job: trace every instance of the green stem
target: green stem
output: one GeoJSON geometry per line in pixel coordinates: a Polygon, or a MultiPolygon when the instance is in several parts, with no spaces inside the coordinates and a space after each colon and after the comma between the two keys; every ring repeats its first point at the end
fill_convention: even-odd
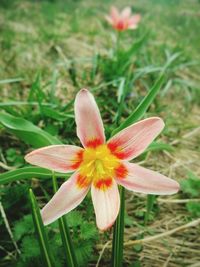
{"type": "MultiPolygon", "coordinates": [[[[73,245],[70,235],[70,232],[67,223],[66,219],[64,216],[59,219],[58,220],[61,237],[64,249],[67,266],[68,267],[78,267],[78,266],[77,262],[73,245]]],[[[58,190],[58,186],[56,177],[54,173],[53,174],[52,178],[53,180],[53,187],[54,193],[58,190]]]]}
{"type": "Polygon", "coordinates": [[[125,201],[125,191],[123,187],[120,187],[120,209],[119,214],[115,223],[114,228],[113,234],[112,253],[112,267],[122,267],[123,259],[123,250],[124,232],[124,219],[125,201]]]}
{"type": "Polygon", "coordinates": [[[34,194],[32,190],[30,188],[29,192],[29,196],[31,204],[32,213],[35,230],[37,235],[41,253],[42,259],[44,265],[42,266],[50,267],[54,267],[55,265],[55,259],[54,259],[51,251],[49,245],[46,232],[43,224],[39,208],[34,194]]]}
{"type": "Polygon", "coordinates": [[[146,210],[144,221],[145,226],[146,226],[149,220],[149,217],[151,212],[156,198],[155,195],[147,195],[147,199],[146,210]]]}
{"type": "Polygon", "coordinates": [[[115,53],[117,61],[119,64],[120,54],[119,56],[120,52],[120,48],[121,42],[120,43],[121,37],[121,32],[117,32],[117,37],[116,44],[115,53]]]}

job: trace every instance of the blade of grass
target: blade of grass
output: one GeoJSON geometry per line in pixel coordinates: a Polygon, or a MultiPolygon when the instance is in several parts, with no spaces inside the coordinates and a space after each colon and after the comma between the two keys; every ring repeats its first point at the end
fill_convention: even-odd
{"type": "MultiPolygon", "coordinates": [[[[59,219],[58,220],[61,237],[64,249],[66,260],[67,266],[70,267],[78,267],[77,260],[76,260],[74,248],[72,242],[70,235],[70,232],[67,223],[66,219],[64,216],[59,219]]],[[[56,177],[54,173],[53,174],[52,178],[53,180],[53,188],[55,194],[58,189],[58,187],[56,177]]]]}
{"type": "Polygon", "coordinates": [[[31,145],[36,148],[49,145],[57,144],[61,144],[61,141],[55,137],[43,130],[36,126],[30,122],[24,119],[19,117],[13,116],[5,112],[1,112],[3,113],[0,113],[0,123],[10,132],[14,134],[19,138],[25,142],[31,145]]]}
{"type": "Polygon", "coordinates": [[[118,97],[117,101],[119,104],[118,109],[115,116],[114,120],[117,126],[119,124],[119,120],[121,116],[123,108],[124,108],[124,103],[126,94],[125,90],[126,92],[126,80],[123,76],[120,80],[120,82],[118,92],[118,97]]]}
{"type": "Polygon", "coordinates": [[[19,82],[25,80],[22,78],[9,78],[11,79],[0,80],[0,84],[4,84],[11,83],[19,82]]]}
{"type": "Polygon", "coordinates": [[[144,224],[147,225],[149,218],[151,212],[155,201],[156,197],[155,195],[147,195],[147,199],[146,210],[144,221],[144,224]]]}
{"type": "MultiPolygon", "coordinates": [[[[39,105],[38,102],[34,102],[20,101],[8,101],[6,102],[0,102],[0,107],[13,106],[37,106],[39,105]]],[[[48,103],[42,103],[42,106],[48,106],[57,108],[55,107],[58,107],[54,104],[48,103]]]]}
{"type": "Polygon", "coordinates": [[[160,90],[163,84],[164,80],[164,74],[161,74],[160,76],[155,83],[148,93],[141,102],[136,108],[124,122],[117,128],[113,131],[112,135],[114,135],[123,129],[129,126],[133,123],[135,122],[143,116],[148,108],[151,104],[156,96],[160,90]]]}
{"type": "Polygon", "coordinates": [[[123,263],[123,252],[124,234],[124,219],[125,201],[125,189],[122,187],[120,187],[120,211],[114,226],[113,236],[112,249],[112,267],[121,267],[123,263]]]}
{"type": "MultiPolygon", "coordinates": [[[[52,172],[49,170],[38,167],[24,167],[19,169],[13,170],[0,174],[0,185],[7,183],[8,183],[25,179],[30,179],[34,178],[47,179],[52,177],[52,172]]],[[[55,176],[58,177],[67,178],[68,176],[68,174],[60,173],[55,172],[55,176]]]]}
{"type": "Polygon", "coordinates": [[[58,70],[54,70],[52,78],[51,86],[50,95],[50,101],[51,103],[55,103],[55,95],[57,83],[58,77],[58,70]]]}
{"type": "Polygon", "coordinates": [[[55,266],[55,262],[53,258],[52,253],[50,250],[46,232],[44,228],[44,227],[40,213],[39,207],[38,207],[36,199],[33,192],[32,193],[32,189],[29,190],[29,195],[31,204],[32,214],[34,224],[36,233],[37,234],[41,252],[43,262],[46,267],[53,267],[55,266]]]}

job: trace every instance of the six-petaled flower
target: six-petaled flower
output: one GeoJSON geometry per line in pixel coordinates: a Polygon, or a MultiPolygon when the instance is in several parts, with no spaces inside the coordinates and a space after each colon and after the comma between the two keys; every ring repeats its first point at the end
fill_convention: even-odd
{"type": "Polygon", "coordinates": [[[179,184],[175,181],[151,170],[142,167],[136,164],[128,162],[142,153],[161,131],[164,126],[162,119],[155,117],[148,118],[131,125],[115,135],[106,142],[105,140],[104,129],[99,110],[92,94],[87,89],[82,89],[77,95],[75,101],[75,118],[77,126],[77,134],[84,148],[72,145],[54,145],[38,149],[26,155],[25,159],[29,163],[63,173],[74,172],[68,180],[64,182],[56,193],[46,206],[41,211],[44,224],[46,225],[72,210],[81,203],[90,189],[96,217],[97,225],[100,230],[105,230],[112,226],[115,221],[119,211],[120,203],[118,188],[117,184],[121,185],[130,190],[143,193],[163,195],[176,193],[179,188],[179,184]]]}
{"type": "Polygon", "coordinates": [[[129,7],[124,8],[121,13],[120,13],[116,7],[111,7],[110,15],[105,17],[109,24],[112,25],[113,28],[118,31],[124,31],[130,29],[136,29],[140,20],[141,20],[141,16],[139,14],[131,15],[131,8],[129,7]]]}

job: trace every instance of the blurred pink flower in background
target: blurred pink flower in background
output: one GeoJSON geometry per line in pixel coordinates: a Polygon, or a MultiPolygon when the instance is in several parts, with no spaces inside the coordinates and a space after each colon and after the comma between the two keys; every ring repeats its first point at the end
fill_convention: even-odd
{"type": "Polygon", "coordinates": [[[130,29],[136,29],[140,20],[141,20],[141,15],[139,14],[132,15],[131,12],[131,8],[129,7],[124,8],[120,13],[116,7],[112,6],[114,7],[111,7],[110,15],[108,16],[106,16],[106,21],[107,19],[108,23],[112,25],[112,27],[118,31],[124,31],[130,29]]]}

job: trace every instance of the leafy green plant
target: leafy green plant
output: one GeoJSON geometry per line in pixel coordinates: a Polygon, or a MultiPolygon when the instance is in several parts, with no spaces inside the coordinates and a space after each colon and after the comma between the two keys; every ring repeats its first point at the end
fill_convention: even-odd
{"type": "MultiPolygon", "coordinates": [[[[200,198],[200,180],[194,173],[190,172],[188,172],[188,178],[182,181],[181,183],[181,187],[183,191],[188,197],[195,198],[200,198]]],[[[200,215],[200,203],[198,200],[197,202],[190,200],[186,205],[186,207],[188,211],[191,215],[193,217],[199,217],[200,215]]]]}

